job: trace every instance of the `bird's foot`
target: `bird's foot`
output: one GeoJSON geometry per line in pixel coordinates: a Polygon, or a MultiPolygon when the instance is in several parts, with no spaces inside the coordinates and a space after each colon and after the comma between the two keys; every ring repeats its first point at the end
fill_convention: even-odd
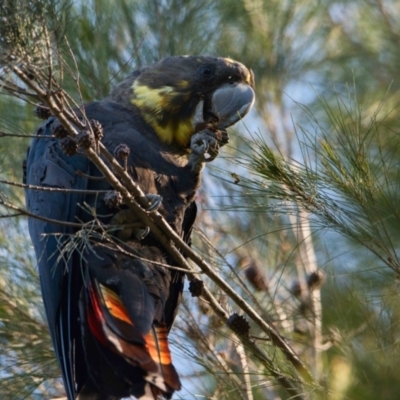
{"type": "Polygon", "coordinates": [[[114,230],[114,236],[123,241],[127,241],[133,239],[140,241],[146,237],[150,230],[148,226],[144,225],[142,221],[138,219],[136,215],[134,215],[131,210],[125,209],[116,213],[112,218],[109,225],[113,225],[114,230]]]}
{"type": "Polygon", "coordinates": [[[219,145],[217,139],[213,136],[214,132],[208,130],[204,130],[192,136],[190,145],[191,153],[189,159],[188,165],[193,172],[200,172],[203,168],[205,162],[209,162],[214,160],[218,156],[219,152],[219,145]]]}
{"type": "MultiPolygon", "coordinates": [[[[115,225],[115,236],[122,241],[126,241],[132,239],[141,240],[145,238],[148,234],[150,230],[141,220],[128,209],[124,209],[116,213],[112,218],[110,222],[111,225],[115,225]]],[[[149,203],[145,210],[147,212],[155,211],[159,208],[162,202],[162,197],[158,195],[149,193],[143,196],[149,203]]]]}

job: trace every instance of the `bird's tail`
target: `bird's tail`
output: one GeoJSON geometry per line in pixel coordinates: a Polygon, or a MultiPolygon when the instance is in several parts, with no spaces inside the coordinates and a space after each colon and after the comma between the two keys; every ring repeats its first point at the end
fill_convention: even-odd
{"type": "MultiPolygon", "coordinates": [[[[143,283],[135,279],[132,283],[132,297],[124,303],[117,289],[98,282],[95,277],[91,277],[86,290],[86,301],[82,302],[81,312],[86,323],[83,334],[85,343],[90,346],[86,349],[86,359],[88,363],[88,369],[92,376],[92,380],[96,383],[100,380],[100,390],[106,392],[108,387],[119,387],[121,395],[127,390],[139,400],[156,400],[161,395],[168,399],[172,397],[175,390],[179,390],[181,386],[177,372],[172,364],[165,324],[152,323],[147,331],[142,328],[149,323],[132,317],[131,307],[146,307],[148,300],[145,296],[150,296],[143,283]],[[90,359],[94,352],[93,345],[89,341],[94,341],[99,355],[95,356],[93,360],[96,365],[90,359]],[[121,381],[119,385],[115,385],[117,381],[121,381]]],[[[152,314],[151,306],[148,313],[152,314]]]]}

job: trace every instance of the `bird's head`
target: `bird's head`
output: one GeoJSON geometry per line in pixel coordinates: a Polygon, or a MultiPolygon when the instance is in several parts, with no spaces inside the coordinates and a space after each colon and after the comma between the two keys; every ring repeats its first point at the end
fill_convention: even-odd
{"type": "Polygon", "coordinates": [[[155,131],[161,140],[170,144],[174,143],[181,147],[187,147],[190,141],[190,137],[211,121],[217,129],[224,129],[232,125],[247,114],[254,102],[254,76],[252,71],[239,62],[226,58],[219,58],[203,56],[179,56],[166,58],[155,64],[136,72],[131,78],[129,97],[130,103],[139,108],[144,119],[155,131]]]}

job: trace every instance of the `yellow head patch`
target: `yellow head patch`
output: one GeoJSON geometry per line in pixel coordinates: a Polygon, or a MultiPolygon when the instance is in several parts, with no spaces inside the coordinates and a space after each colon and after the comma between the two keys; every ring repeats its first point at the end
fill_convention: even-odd
{"type": "Polygon", "coordinates": [[[193,132],[192,116],[184,116],[180,113],[182,105],[189,100],[190,93],[184,91],[189,85],[188,81],[182,80],[178,85],[178,90],[170,86],[163,86],[159,88],[152,88],[143,84],[136,80],[132,86],[133,92],[131,103],[139,108],[145,121],[154,129],[161,140],[169,144],[175,143],[182,147],[186,147],[193,132]]]}

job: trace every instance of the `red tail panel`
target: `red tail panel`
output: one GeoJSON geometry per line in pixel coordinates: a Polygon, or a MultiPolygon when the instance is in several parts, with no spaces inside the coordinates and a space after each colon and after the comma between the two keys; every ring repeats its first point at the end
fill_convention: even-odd
{"type": "Polygon", "coordinates": [[[146,392],[153,393],[157,393],[161,390],[167,397],[172,394],[174,390],[179,390],[181,386],[178,375],[172,363],[171,355],[168,343],[167,330],[165,326],[161,325],[153,325],[149,333],[142,335],[138,332],[128,314],[127,310],[118,294],[106,286],[93,284],[88,287],[89,292],[90,304],[87,313],[87,319],[90,330],[93,335],[101,344],[109,349],[114,353],[123,357],[123,360],[136,367],[140,367],[144,371],[143,379],[149,383],[144,385],[146,392]],[[120,336],[116,331],[112,329],[113,324],[109,320],[109,318],[117,319],[129,325],[136,335],[132,334],[132,337],[137,336],[140,340],[137,342],[131,342],[120,336]]]}

